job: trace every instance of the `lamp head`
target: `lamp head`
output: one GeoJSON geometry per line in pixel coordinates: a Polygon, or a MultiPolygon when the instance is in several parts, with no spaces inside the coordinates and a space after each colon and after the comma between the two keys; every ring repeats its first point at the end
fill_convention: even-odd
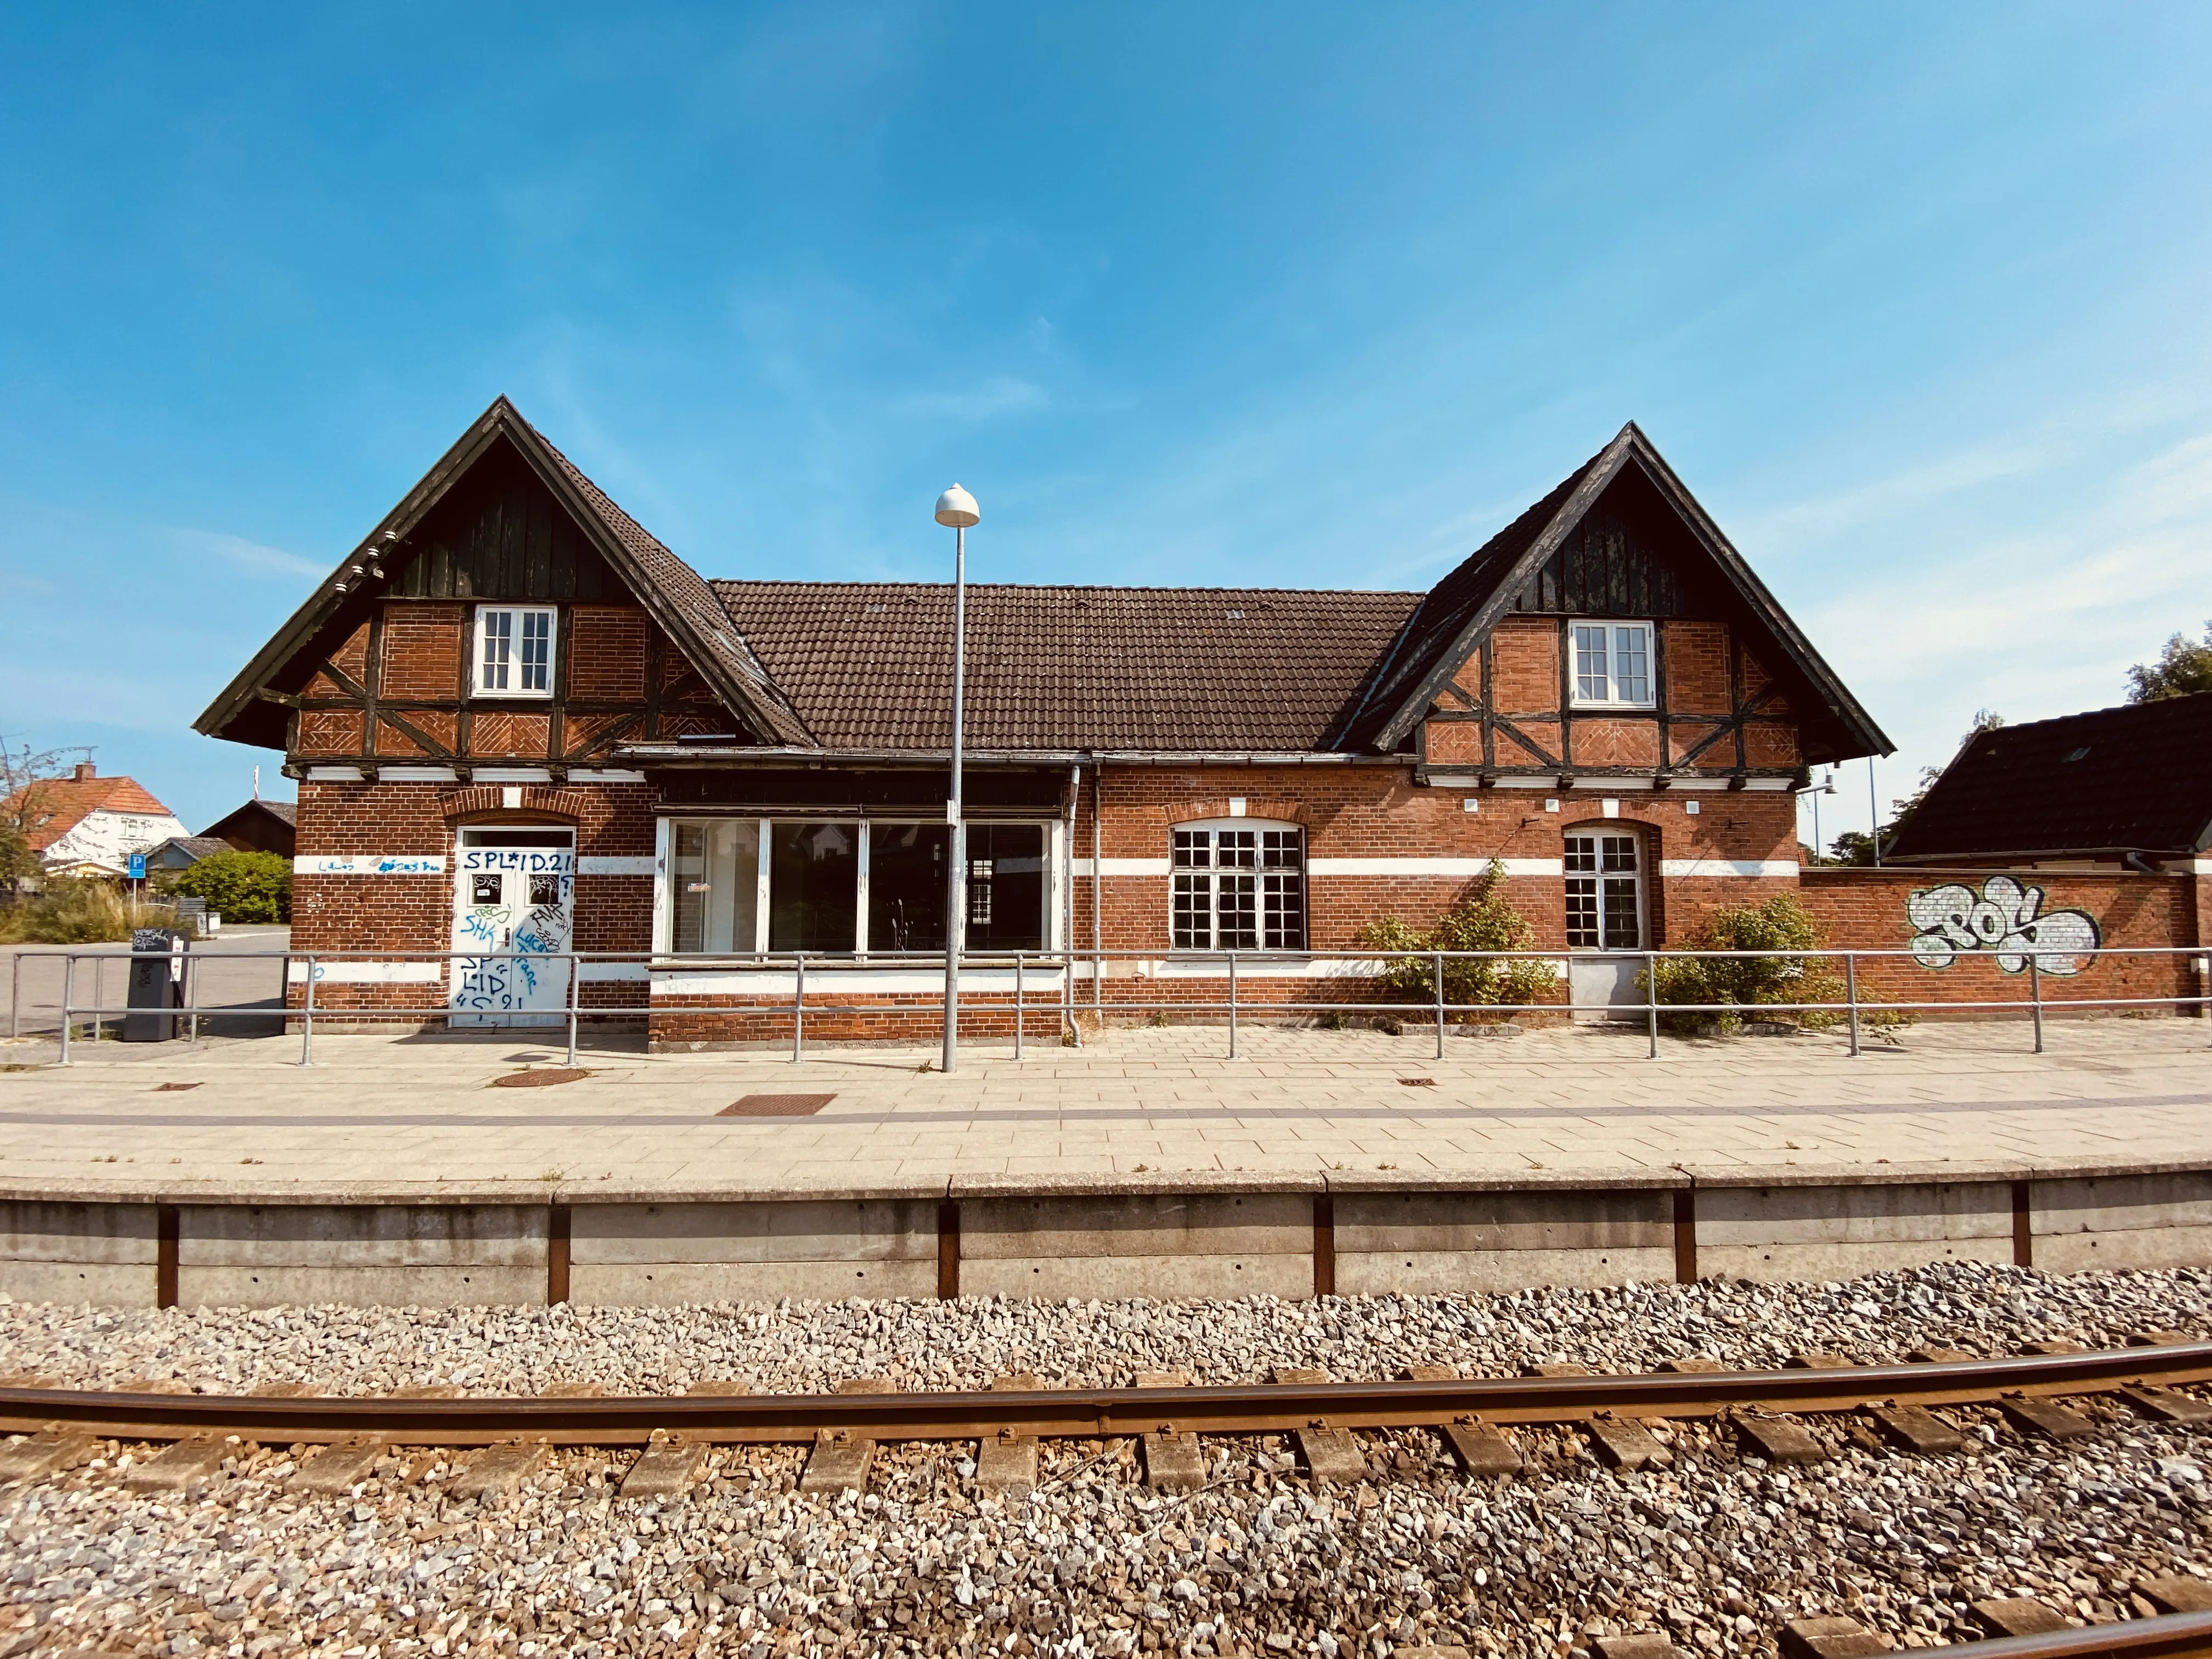
{"type": "Polygon", "coordinates": [[[957,483],[942,494],[937,501],[934,512],[935,521],[946,527],[964,528],[973,526],[980,521],[980,512],[973,496],[957,483]]]}

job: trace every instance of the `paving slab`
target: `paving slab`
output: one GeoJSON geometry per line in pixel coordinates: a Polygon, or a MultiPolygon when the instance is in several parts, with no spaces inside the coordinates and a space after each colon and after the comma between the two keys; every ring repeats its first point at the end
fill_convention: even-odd
{"type": "Polygon", "coordinates": [[[297,1036],[149,1044],[78,1042],[65,1069],[46,1038],[1,1042],[0,1091],[0,1200],[309,1202],[343,1197],[546,1203],[801,1194],[830,1200],[1020,1191],[1221,1188],[1478,1191],[1508,1187],[1808,1186],[2191,1172],[2212,1167],[2212,1086],[2203,1021],[2059,1022],[2039,1057],[2012,1024],[1935,1021],[1905,1033],[1903,1048],[1850,1057],[1839,1037],[1813,1036],[1787,1045],[1662,1040],[1651,1060],[1642,1033],[1595,1027],[1532,1031],[1516,1043],[1454,1043],[1438,1061],[1423,1036],[1250,1029],[1232,1063],[1210,1027],[1112,1030],[1085,1048],[967,1047],[957,1075],[919,1072],[929,1048],[812,1046],[800,1065],[771,1051],[656,1055],[636,1042],[587,1033],[579,1080],[546,1090],[493,1088],[502,1075],[563,1066],[566,1049],[525,1033],[317,1034],[313,1066],[299,1066],[297,1036]],[[749,1093],[828,1094],[834,1098],[808,1117],[721,1117],[730,1102],[749,1093]],[[1397,1079],[1419,1073],[1436,1085],[1412,1091],[1397,1079]]]}

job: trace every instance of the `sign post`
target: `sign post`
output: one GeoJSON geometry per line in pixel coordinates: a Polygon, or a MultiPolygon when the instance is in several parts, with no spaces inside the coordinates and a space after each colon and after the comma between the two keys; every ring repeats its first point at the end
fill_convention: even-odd
{"type": "Polygon", "coordinates": [[[129,854],[127,866],[129,878],[132,884],[132,921],[135,928],[137,918],[140,890],[146,874],[146,855],[143,852],[129,854]]]}

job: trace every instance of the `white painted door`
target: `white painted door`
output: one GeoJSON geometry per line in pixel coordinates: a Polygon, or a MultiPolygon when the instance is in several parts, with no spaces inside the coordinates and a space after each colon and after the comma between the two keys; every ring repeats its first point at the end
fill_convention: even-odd
{"type": "Polygon", "coordinates": [[[505,1026],[558,1025],[565,1022],[571,963],[552,958],[570,949],[574,919],[574,832],[565,828],[523,829],[499,826],[461,830],[456,860],[453,950],[517,953],[456,959],[452,964],[449,1025],[505,1026]]]}
{"type": "Polygon", "coordinates": [[[1599,1022],[1631,1017],[1622,1010],[1641,1007],[1646,999],[1636,981],[1645,967],[1642,957],[1613,953],[1638,951],[1644,944],[1644,900],[1640,838],[1632,830],[1600,826],[1570,832],[1564,837],[1569,988],[1577,1021],[1599,1022]]]}

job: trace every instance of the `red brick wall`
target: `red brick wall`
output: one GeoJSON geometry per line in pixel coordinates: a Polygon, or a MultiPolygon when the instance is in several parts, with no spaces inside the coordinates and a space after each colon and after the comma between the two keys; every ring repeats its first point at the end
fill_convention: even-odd
{"type": "Polygon", "coordinates": [[[382,635],[382,672],[379,696],[393,700],[458,701],[462,684],[466,607],[456,603],[387,602],[382,635]]]}
{"type": "MultiPolygon", "coordinates": [[[[1956,884],[1981,894],[1991,876],[2005,875],[2042,893],[2038,916],[2063,909],[2081,910],[2095,921],[2105,947],[2195,947],[2199,941],[2195,878],[2124,874],[2081,874],[1983,869],[1807,869],[1802,877],[1801,896],[1837,949],[1903,950],[1916,934],[1905,908],[1912,891],[1956,884]]],[[[1916,1001],[2027,1004],[2031,995],[2027,972],[2006,973],[1990,951],[1961,951],[1948,968],[1924,967],[1910,957],[1862,958],[1857,969],[1862,994],[1916,1001]]],[[[2146,955],[2085,959],[2078,973],[2041,975],[2041,994],[2047,1007],[2083,999],[2198,995],[2202,988],[2189,957],[2146,955]]]]}

